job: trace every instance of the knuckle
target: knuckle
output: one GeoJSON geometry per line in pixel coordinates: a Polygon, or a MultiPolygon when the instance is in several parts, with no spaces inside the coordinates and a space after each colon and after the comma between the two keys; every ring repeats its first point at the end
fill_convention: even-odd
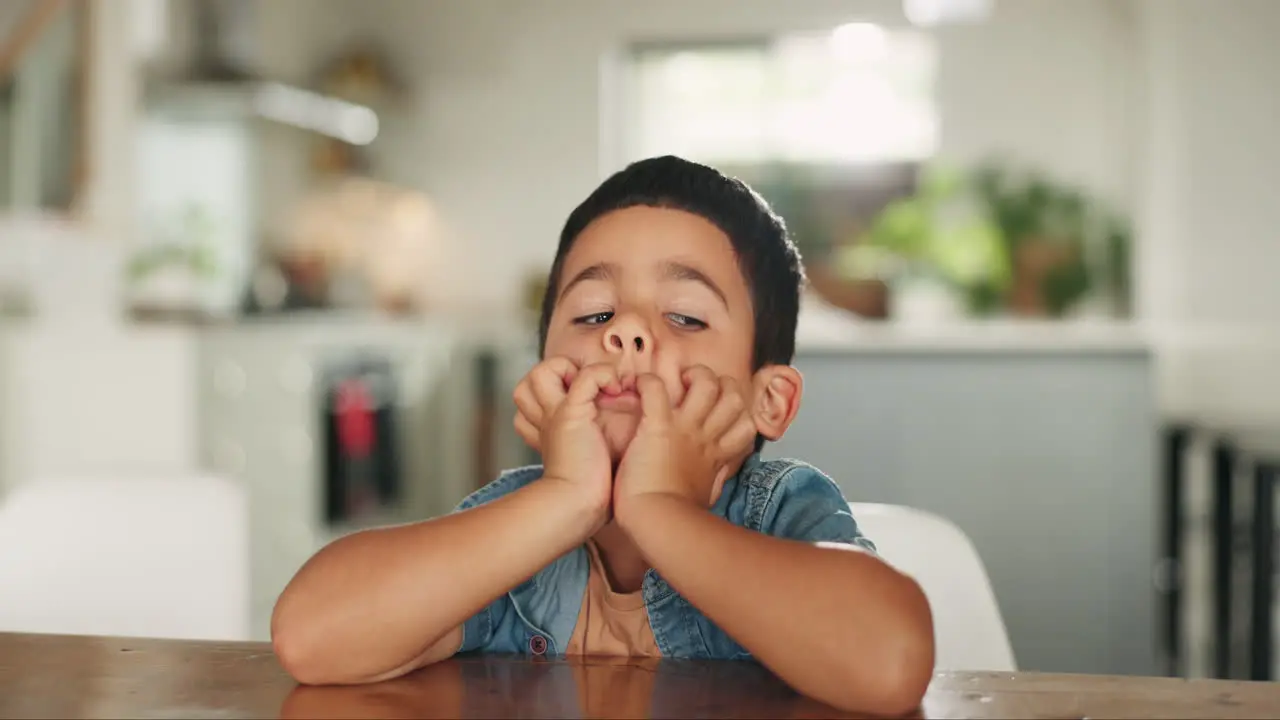
{"type": "Polygon", "coordinates": [[[704,365],[697,365],[690,369],[690,375],[693,379],[705,382],[710,381],[714,382],[715,378],[715,374],[711,369],[704,365]]]}
{"type": "Polygon", "coordinates": [[[555,357],[543,361],[536,366],[531,374],[535,374],[540,379],[546,381],[550,381],[567,377],[576,370],[572,363],[566,359],[561,357],[555,357]]]}

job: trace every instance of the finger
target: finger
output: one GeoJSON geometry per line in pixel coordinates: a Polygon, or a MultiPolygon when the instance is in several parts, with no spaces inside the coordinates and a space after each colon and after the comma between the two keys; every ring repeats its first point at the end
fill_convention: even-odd
{"type": "Polygon", "coordinates": [[[664,420],[669,419],[672,413],[670,398],[665,384],[658,376],[651,374],[644,374],[636,378],[636,390],[640,397],[643,417],[664,420]]]}
{"type": "Polygon", "coordinates": [[[576,405],[592,403],[602,389],[614,392],[620,392],[616,371],[612,366],[601,364],[584,367],[579,371],[568,392],[566,402],[576,405]]]}
{"type": "Polygon", "coordinates": [[[758,431],[754,422],[749,416],[744,415],[721,436],[719,444],[723,457],[734,457],[753,448],[758,431]]]}
{"type": "Polygon", "coordinates": [[[702,424],[708,435],[717,438],[725,433],[747,413],[747,402],[740,389],[740,385],[735,379],[725,376],[719,379],[720,393],[717,401],[702,424]]]}
{"type": "Polygon", "coordinates": [[[688,388],[680,405],[680,415],[692,426],[700,426],[719,399],[720,385],[714,372],[704,366],[699,365],[688,369],[682,375],[682,381],[688,388]]]}
{"type": "Polygon", "coordinates": [[[540,440],[540,432],[528,419],[523,413],[517,412],[514,419],[514,424],[516,432],[529,447],[541,453],[540,440]]]}
{"type": "Polygon", "coordinates": [[[566,358],[556,357],[539,364],[530,374],[529,381],[534,397],[546,415],[567,397],[567,392],[578,372],[576,365],[566,358]]]}
{"type": "Polygon", "coordinates": [[[561,356],[556,356],[545,360],[543,364],[549,372],[562,379],[563,383],[563,387],[566,391],[575,378],[580,366],[571,359],[561,356]]]}
{"type": "Polygon", "coordinates": [[[516,388],[513,394],[513,398],[518,411],[535,427],[540,427],[546,416],[543,405],[537,396],[530,382],[522,381],[516,388]]]}

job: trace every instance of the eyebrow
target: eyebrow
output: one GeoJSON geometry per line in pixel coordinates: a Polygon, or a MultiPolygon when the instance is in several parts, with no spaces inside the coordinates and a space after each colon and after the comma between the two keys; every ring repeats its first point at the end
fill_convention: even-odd
{"type": "MultiPolygon", "coordinates": [[[[694,282],[703,285],[717,297],[727,310],[728,308],[727,297],[717,284],[701,271],[684,263],[669,261],[662,264],[662,278],[667,281],[694,282]]],[[[602,262],[590,266],[579,272],[563,286],[558,295],[558,300],[566,296],[572,288],[583,282],[591,280],[613,280],[620,274],[619,267],[615,263],[602,262]]]]}
{"type": "Polygon", "coordinates": [[[712,292],[728,310],[728,304],[726,295],[705,273],[691,266],[677,262],[666,262],[663,266],[663,277],[668,280],[694,282],[702,285],[712,292]]]}
{"type": "Polygon", "coordinates": [[[558,295],[557,300],[563,299],[574,286],[587,280],[609,280],[615,278],[618,274],[618,265],[611,263],[603,262],[587,267],[578,273],[562,287],[558,295]]]}

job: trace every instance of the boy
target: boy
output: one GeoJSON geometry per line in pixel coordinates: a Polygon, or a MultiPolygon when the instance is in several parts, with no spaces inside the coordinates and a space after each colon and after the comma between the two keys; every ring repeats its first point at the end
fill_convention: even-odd
{"type": "Polygon", "coordinates": [[[337,540],[306,563],[281,596],[272,621],[274,648],[287,670],[304,684],[383,681],[464,651],[542,654],[602,654],[759,660],[801,693],[849,710],[890,715],[915,710],[931,678],[934,652],[931,612],[917,583],[880,561],[860,533],[836,484],[813,467],[790,460],[761,461],[762,442],[781,438],[799,408],[803,379],[791,365],[803,270],[782,221],[744,184],[696,163],[668,156],[635,163],[607,180],[568,217],[551,270],[538,334],[543,358],[516,388],[516,429],[542,456],[545,466],[511,470],[463,501],[455,514],[419,523],[362,532],[337,540]]]}

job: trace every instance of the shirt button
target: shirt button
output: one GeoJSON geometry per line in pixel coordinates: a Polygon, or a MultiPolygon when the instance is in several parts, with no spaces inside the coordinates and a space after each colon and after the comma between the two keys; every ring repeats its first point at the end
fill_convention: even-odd
{"type": "Polygon", "coordinates": [[[532,654],[537,655],[543,655],[547,650],[548,643],[546,638],[539,634],[537,634],[530,637],[529,642],[529,649],[532,654]]]}

